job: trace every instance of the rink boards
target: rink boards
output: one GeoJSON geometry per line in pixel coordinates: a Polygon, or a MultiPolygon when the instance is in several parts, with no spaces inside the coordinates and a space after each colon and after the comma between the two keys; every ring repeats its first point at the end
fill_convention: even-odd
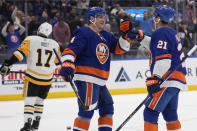
{"type": "MultiPolygon", "coordinates": [[[[109,79],[107,83],[107,87],[108,87],[112,95],[124,94],[141,93],[146,93],[145,81],[148,76],[150,76],[149,65],[149,60],[147,59],[128,59],[124,60],[113,60],[111,63],[111,69],[109,79]]],[[[4,77],[5,76],[0,76],[1,77],[0,88],[0,101],[7,100],[19,100],[24,99],[23,94],[24,73],[10,73],[8,76],[4,77]]],[[[60,76],[54,76],[54,78],[52,86],[49,93],[48,98],[74,97],[75,95],[72,90],[69,83],[64,82],[61,78],[60,76]]],[[[197,57],[191,57],[186,60],[187,76],[188,91],[189,90],[197,90],[197,57]]],[[[14,64],[11,70],[14,71],[25,72],[26,66],[25,62],[24,64],[14,64]]],[[[56,74],[60,71],[57,69],[54,70],[56,74]]]]}

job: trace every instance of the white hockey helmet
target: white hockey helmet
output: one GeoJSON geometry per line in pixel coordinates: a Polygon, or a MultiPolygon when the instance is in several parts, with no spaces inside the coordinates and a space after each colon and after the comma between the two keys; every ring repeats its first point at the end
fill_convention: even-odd
{"type": "Polygon", "coordinates": [[[52,25],[46,22],[42,23],[38,28],[38,31],[37,32],[42,34],[46,36],[47,38],[52,32],[52,25]]]}

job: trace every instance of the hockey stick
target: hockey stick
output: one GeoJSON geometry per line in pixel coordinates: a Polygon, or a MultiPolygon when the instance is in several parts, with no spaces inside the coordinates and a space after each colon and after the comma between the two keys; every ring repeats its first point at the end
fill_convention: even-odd
{"type": "MultiPolygon", "coordinates": [[[[26,72],[15,71],[11,71],[8,73],[20,73],[25,74],[26,72]]],[[[61,74],[52,74],[55,75],[59,76],[61,74]]]]}
{"type": "MultiPolygon", "coordinates": [[[[187,58],[189,55],[190,57],[192,53],[197,49],[197,45],[194,45],[192,49],[190,49],[190,50],[185,57],[181,60],[180,64],[177,65],[175,69],[170,72],[159,84],[160,85],[168,79],[180,66],[187,58]]],[[[149,94],[139,105],[122,123],[115,131],[120,131],[120,130],[131,118],[144,104],[150,97],[149,98],[149,94]]]]}
{"type": "MultiPolygon", "coordinates": [[[[86,106],[83,102],[81,98],[78,94],[77,88],[76,87],[74,83],[70,77],[69,82],[73,90],[79,101],[79,102],[83,109],[87,111],[87,110],[91,110],[95,108],[97,105],[97,103],[94,104],[89,106],[86,106]]],[[[62,65],[62,61],[61,61],[59,56],[56,50],[54,48],[53,50],[60,64],[62,65]]]]}

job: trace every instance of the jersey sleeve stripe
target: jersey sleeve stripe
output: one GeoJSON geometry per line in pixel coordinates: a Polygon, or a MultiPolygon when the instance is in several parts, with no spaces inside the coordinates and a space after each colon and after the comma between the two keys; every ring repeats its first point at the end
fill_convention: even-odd
{"type": "MultiPolygon", "coordinates": [[[[169,78],[169,81],[171,79],[175,80],[176,79],[183,82],[184,83],[186,83],[185,73],[184,75],[183,73],[179,71],[175,71],[169,78]]],[[[161,78],[165,78],[167,75],[168,74],[172,71],[169,71],[161,78]]]]}
{"type": "Polygon", "coordinates": [[[23,54],[19,51],[15,51],[14,54],[19,61],[22,61],[24,58],[23,54]]]}
{"type": "Polygon", "coordinates": [[[83,73],[90,74],[106,79],[108,79],[109,75],[109,71],[106,71],[92,67],[84,66],[76,66],[75,72],[78,73],[83,73]]]}
{"type": "Polygon", "coordinates": [[[119,43],[117,43],[115,50],[115,54],[123,54],[127,51],[122,50],[120,47],[119,43]]]}
{"type": "Polygon", "coordinates": [[[165,54],[163,55],[162,55],[155,57],[155,60],[164,59],[171,59],[172,57],[172,55],[170,54],[165,54]]]}
{"type": "Polygon", "coordinates": [[[76,58],[77,55],[76,54],[74,51],[68,48],[64,50],[62,54],[62,56],[66,54],[71,54],[76,58]]]}
{"type": "Polygon", "coordinates": [[[67,60],[69,60],[73,62],[75,61],[75,59],[73,55],[71,54],[67,54],[63,55],[61,59],[62,61],[63,62],[67,60]]]}

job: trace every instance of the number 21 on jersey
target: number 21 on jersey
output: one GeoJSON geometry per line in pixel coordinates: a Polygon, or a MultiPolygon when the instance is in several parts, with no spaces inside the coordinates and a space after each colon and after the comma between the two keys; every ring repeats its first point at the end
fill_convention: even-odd
{"type": "Polygon", "coordinates": [[[157,48],[163,49],[167,49],[167,42],[165,41],[159,40],[157,46],[157,48]]]}

